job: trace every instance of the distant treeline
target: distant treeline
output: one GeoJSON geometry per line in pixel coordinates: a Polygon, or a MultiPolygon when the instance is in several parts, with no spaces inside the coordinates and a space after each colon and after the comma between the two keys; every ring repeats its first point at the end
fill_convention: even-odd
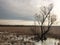
{"type": "Polygon", "coordinates": [[[34,27],[36,26],[33,25],[0,25],[0,27],[31,27],[29,26],[34,27]]]}
{"type": "MultiPolygon", "coordinates": [[[[36,27],[39,27],[38,25],[0,25],[0,27],[35,27],[36,26],[36,27]]],[[[52,26],[52,27],[58,27],[58,26],[52,26]]],[[[46,25],[45,27],[47,27],[46,25]]],[[[59,27],[60,27],[60,26],[59,27]]]]}

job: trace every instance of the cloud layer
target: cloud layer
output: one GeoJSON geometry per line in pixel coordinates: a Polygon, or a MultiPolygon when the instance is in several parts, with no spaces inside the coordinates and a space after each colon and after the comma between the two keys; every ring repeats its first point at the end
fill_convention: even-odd
{"type": "Polygon", "coordinates": [[[0,19],[5,19],[18,20],[34,20],[33,14],[34,16],[35,12],[37,12],[38,9],[39,11],[39,7],[41,3],[42,5],[41,1],[42,2],[41,0],[0,0],[0,19]]]}
{"type": "MultiPolygon", "coordinates": [[[[5,20],[20,20],[29,21],[33,21],[34,19],[33,15],[37,12],[38,12],[40,5],[42,5],[46,4],[45,3],[45,2],[43,3],[45,4],[42,3],[42,0],[0,0],[0,20],[2,20],[2,19],[5,20]]],[[[52,13],[56,14],[58,18],[57,18],[60,23],[60,0],[53,0],[54,5],[53,12],[52,13]]],[[[45,1],[48,1],[48,3],[46,3],[47,4],[50,2],[52,2],[52,0],[43,0],[45,1]]],[[[0,22],[1,22],[2,21],[0,21],[0,22]]]]}
{"type": "Polygon", "coordinates": [[[21,20],[33,20],[33,16],[35,9],[34,11],[34,6],[30,3],[33,3],[29,0],[0,0],[0,19],[8,19],[21,20]]]}

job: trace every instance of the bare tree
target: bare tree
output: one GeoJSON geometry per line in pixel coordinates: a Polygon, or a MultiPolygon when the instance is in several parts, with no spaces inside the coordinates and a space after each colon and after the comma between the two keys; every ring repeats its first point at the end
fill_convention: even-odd
{"type": "MultiPolygon", "coordinates": [[[[52,25],[56,20],[56,15],[51,15],[51,12],[53,8],[53,4],[52,3],[47,6],[41,6],[40,9],[39,14],[37,13],[33,16],[35,16],[36,23],[37,22],[41,29],[40,28],[41,32],[37,34],[38,41],[41,40],[41,41],[46,40],[46,34],[49,32],[50,28],[52,25]],[[47,24],[47,29],[44,29],[44,24],[47,24]]],[[[33,32],[35,32],[34,30],[33,32]]],[[[36,38],[36,37],[35,36],[35,38],[36,38]]]]}

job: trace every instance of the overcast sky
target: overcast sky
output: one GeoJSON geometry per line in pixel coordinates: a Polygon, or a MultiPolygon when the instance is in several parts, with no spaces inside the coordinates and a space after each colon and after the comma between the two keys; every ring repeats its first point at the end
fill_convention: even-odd
{"type": "MultiPolygon", "coordinates": [[[[38,11],[41,4],[43,4],[42,1],[43,0],[0,0],[0,24],[2,24],[2,21],[4,23],[10,22],[7,20],[10,20],[11,24],[13,22],[15,21],[13,21],[11,22],[11,20],[16,20],[23,21],[33,21],[34,19],[33,15],[38,11]],[[5,19],[5,22],[4,21],[5,19]]],[[[60,15],[59,17],[60,13],[60,7],[59,3],[60,5],[60,0],[47,0],[47,1],[46,5],[47,4],[51,2],[54,3],[53,14],[54,12],[57,16],[59,22],[60,19],[60,15]]],[[[19,23],[17,22],[15,22],[15,23],[19,23]]],[[[44,1],[45,1],[46,0],[44,0],[44,1]]]]}
{"type": "Polygon", "coordinates": [[[5,19],[18,20],[33,20],[33,16],[32,18],[34,11],[34,9],[32,5],[31,4],[30,0],[0,0],[0,19],[5,19]]]}

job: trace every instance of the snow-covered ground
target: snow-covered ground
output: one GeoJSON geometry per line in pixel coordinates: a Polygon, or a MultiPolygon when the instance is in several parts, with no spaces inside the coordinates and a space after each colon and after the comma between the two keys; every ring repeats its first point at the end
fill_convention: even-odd
{"type": "Polygon", "coordinates": [[[47,40],[42,42],[40,41],[35,43],[35,45],[58,45],[59,41],[58,39],[51,38],[47,38],[47,40]]]}

